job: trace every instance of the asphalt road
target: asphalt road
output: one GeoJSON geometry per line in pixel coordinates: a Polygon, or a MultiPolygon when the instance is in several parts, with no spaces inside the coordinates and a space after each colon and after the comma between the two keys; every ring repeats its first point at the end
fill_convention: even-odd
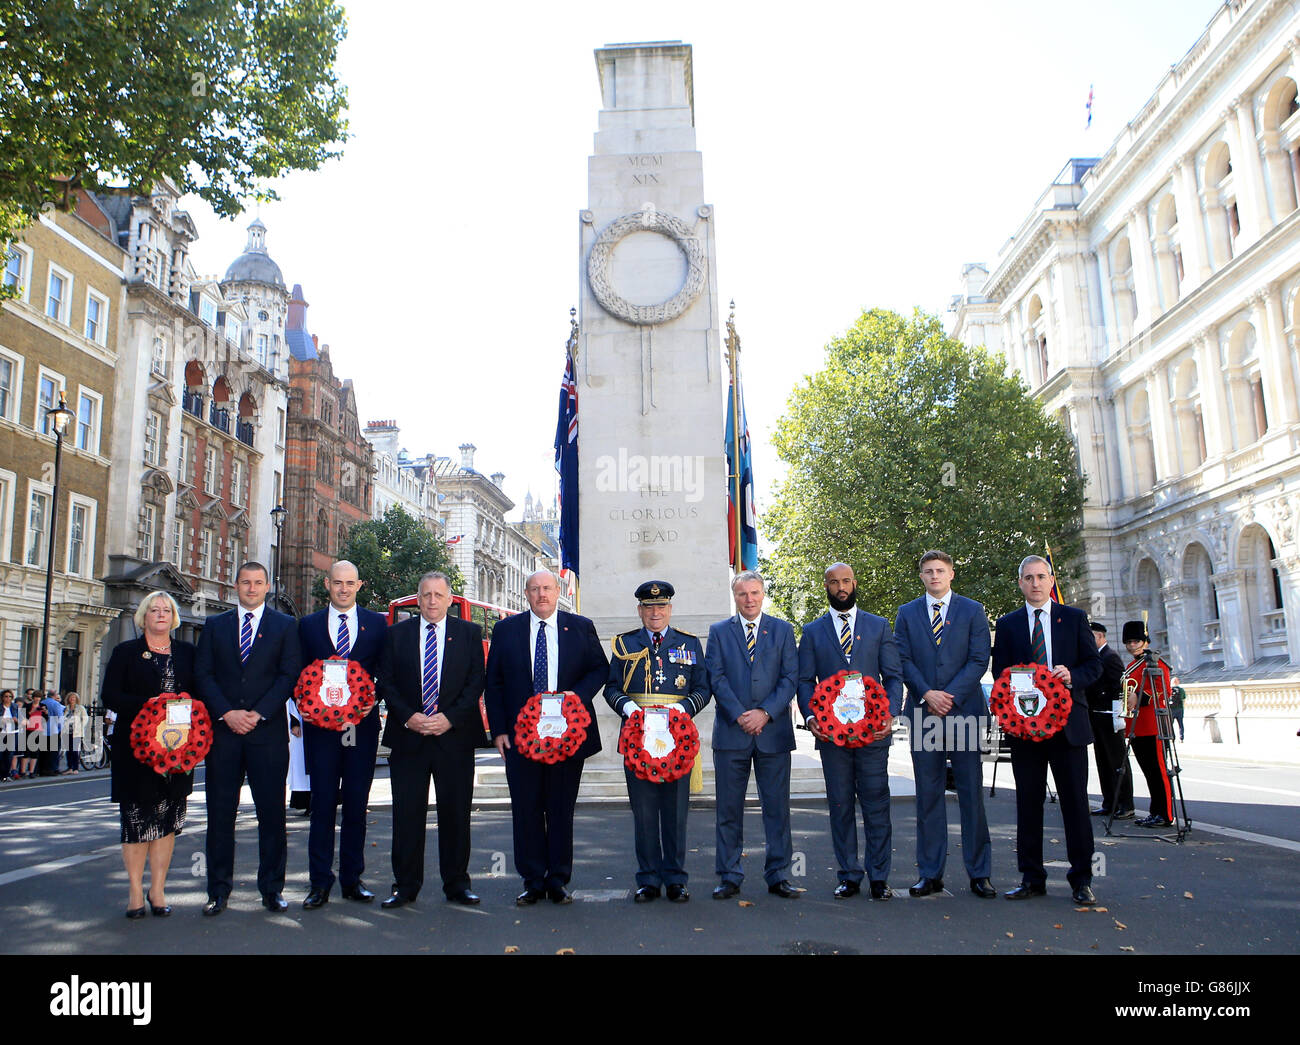
{"type": "MultiPolygon", "coordinates": [[[[807,891],[793,902],[768,895],[762,883],[762,827],[756,806],[746,814],[747,881],[738,900],[712,902],[713,809],[706,801],[692,807],[688,832],[693,899],[686,905],[632,905],[631,813],[620,803],[583,804],[576,819],[575,905],[516,909],[509,809],[476,807],[471,872],[483,906],[469,910],[444,903],[435,876],[414,906],[391,913],[334,897],[324,909],[305,913],[307,821],[290,813],[288,914],[273,916],[261,908],[255,888],[256,832],[250,802],[242,805],[237,837],[237,883],[230,910],[215,920],[202,918],[204,809],[201,770],[187,827],[177,842],[168,892],[175,916],[131,922],[122,917],[126,896],[115,806],[108,801],[105,773],[0,787],[0,928],[3,951],[16,954],[252,954],[553,953],[568,948],[587,954],[1014,953],[1293,954],[1300,949],[1300,911],[1294,885],[1300,875],[1300,769],[1195,759],[1183,762],[1188,809],[1195,826],[1182,845],[1170,844],[1127,826],[1129,837],[1097,838],[1104,873],[1093,882],[1102,907],[1076,911],[1064,880],[1064,839],[1056,806],[1046,809],[1049,896],[1020,903],[973,898],[961,867],[955,798],[949,795],[951,852],[946,895],[916,901],[905,894],[915,875],[913,800],[896,796],[892,806],[895,898],[887,903],[832,898],[835,876],[824,802],[808,800],[794,807],[795,883],[807,891]]],[[[996,796],[986,800],[994,844],[994,883],[1001,893],[1015,884],[1014,801],[1009,767],[1001,766],[996,796]]],[[[366,883],[382,896],[388,889],[391,813],[382,766],[370,810],[366,883]]],[[[894,758],[896,791],[906,791],[906,759],[894,758]]],[[[436,871],[436,833],[430,829],[428,868],[436,871]]]]}

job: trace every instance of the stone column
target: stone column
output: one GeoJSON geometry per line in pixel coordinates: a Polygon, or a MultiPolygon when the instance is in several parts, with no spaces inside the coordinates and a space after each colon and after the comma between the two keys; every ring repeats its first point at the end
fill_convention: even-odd
{"type": "Polygon", "coordinates": [[[1129,211],[1130,244],[1134,262],[1134,274],[1137,298],[1137,315],[1135,319],[1135,329],[1150,326],[1160,312],[1156,287],[1148,222],[1144,205],[1129,211]]]}
{"type": "Polygon", "coordinates": [[[1285,426],[1296,422],[1296,391],[1290,382],[1290,369],[1287,365],[1287,348],[1280,290],[1277,285],[1271,283],[1251,298],[1252,312],[1258,335],[1258,345],[1267,411],[1271,426],[1285,426]]]}
{"type": "Polygon", "coordinates": [[[1265,160],[1272,189],[1272,198],[1278,221],[1296,208],[1297,202],[1290,154],[1281,147],[1279,133],[1275,130],[1264,130],[1260,136],[1264,149],[1265,160]]]}
{"type": "Polygon", "coordinates": [[[1182,157],[1171,170],[1179,215],[1178,222],[1180,244],[1183,248],[1185,279],[1193,286],[1199,285],[1209,278],[1212,273],[1210,264],[1203,217],[1198,196],[1195,189],[1194,162],[1188,157],[1182,157]]]}
{"type": "Polygon", "coordinates": [[[1152,439],[1156,468],[1156,482],[1167,481],[1179,475],[1179,471],[1174,462],[1172,450],[1171,427],[1171,411],[1167,375],[1164,367],[1160,366],[1147,373],[1146,380],[1150,411],[1152,439]]]}
{"type": "Polygon", "coordinates": [[[1215,585],[1220,615],[1220,631],[1225,667],[1230,668],[1242,668],[1252,661],[1253,642],[1250,610],[1246,603],[1245,570],[1233,569],[1214,573],[1210,581],[1215,585]]]}
{"type": "Polygon", "coordinates": [[[1300,663],[1300,556],[1290,555],[1277,560],[1280,578],[1283,591],[1283,605],[1285,612],[1286,633],[1289,659],[1292,665],[1300,663]]]}
{"type": "Polygon", "coordinates": [[[1220,359],[1220,351],[1215,328],[1209,327],[1196,336],[1196,356],[1198,372],[1198,384],[1201,391],[1207,448],[1207,460],[1222,456],[1232,449],[1224,383],[1220,359]]]}
{"type": "Polygon", "coordinates": [[[1239,205],[1244,201],[1247,212],[1240,214],[1241,230],[1239,237],[1239,249],[1244,249],[1271,228],[1262,168],[1256,138],[1251,95],[1247,93],[1238,98],[1230,107],[1228,125],[1230,138],[1235,137],[1233,147],[1234,172],[1239,172],[1234,179],[1239,205]]]}
{"type": "Polygon", "coordinates": [[[1103,244],[1096,251],[1098,282],[1098,297],[1102,314],[1103,342],[1097,360],[1101,361],[1109,357],[1119,344],[1118,323],[1116,317],[1114,295],[1107,247],[1103,244]]]}

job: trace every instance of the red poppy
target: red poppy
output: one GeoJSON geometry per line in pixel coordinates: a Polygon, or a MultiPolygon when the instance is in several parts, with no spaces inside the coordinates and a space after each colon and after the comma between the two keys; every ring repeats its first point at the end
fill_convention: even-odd
{"type": "Polygon", "coordinates": [[[835,704],[844,688],[849,672],[843,670],[819,681],[810,700],[810,708],[819,726],[837,746],[855,748],[866,746],[874,741],[875,733],[886,727],[891,720],[888,697],[882,684],[872,676],[861,675],[865,693],[864,717],[852,723],[844,723],[835,712],[835,704]]]}
{"type": "Polygon", "coordinates": [[[576,693],[564,692],[560,710],[566,722],[566,730],[560,737],[540,736],[537,728],[542,716],[542,698],[549,695],[539,693],[530,698],[521,709],[516,719],[515,730],[515,748],[525,757],[548,764],[554,764],[569,758],[580,748],[587,738],[587,727],[592,723],[591,715],[576,693]]]}
{"type": "Polygon", "coordinates": [[[690,773],[699,750],[698,730],[690,716],[676,707],[669,707],[669,729],[675,744],[674,749],[661,757],[654,757],[644,748],[645,712],[639,708],[628,717],[621,730],[617,750],[623,754],[626,768],[640,779],[655,783],[668,783],[678,780],[690,773]]]}
{"type": "Polygon", "coordinates": [[[149,699],[132,722],[130,740],[133,754],[138,760],[163,774],[188,773],[205,757],[212,745],[212,724],[208,711],[202,702],[186,693],[163,693],[149,699]],[[164,745],[161,736],[167,717],[167,705],[180,700],[191,700],[190,724],[184,744],[170,749],[164,745]]]}
{"type": "Polygon", "coordinates": [[[989,699],[989,709],[998,719],[1004,733],[1011,737],[1038,742],[1050,738],[1064,728],[1072,707],[1072,698],[1064,683],[1045,666],[1038,664],[1013,665],[1003,671],[993,686],[989,699]],[[1029,715],[1019,706],[1011,689],[1010,679],[1013,672],[1033,672],[1033,686],[1044,696],[1043,704],[1036,714],[1029,715]]]}
{"type": "Polygon", "coordinates": [[[350,725],[359,724],[373,709],[377,699],[374,681],[366,670],[355,660],[349,660],[347,670],[347,699],[344,704],[336,706],[327,705],[322,701],[320,692],[324,679],[324,662],[317,659],[303,669],[294,690],[294,697],[299,713],[304,721],[320,728],[341,732],[350,725]]]}

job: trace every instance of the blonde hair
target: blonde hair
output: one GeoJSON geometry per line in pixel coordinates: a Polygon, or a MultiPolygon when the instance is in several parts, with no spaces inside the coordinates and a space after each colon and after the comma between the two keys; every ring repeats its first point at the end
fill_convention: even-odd
{"type": "Polygon", "coordinates": [[[137,628],[143,633],[145,626],[145,620],[149,609],[156,600],[160,598],[166,600],[172,612],[172,623],[169,631],[174,630],[181,625],[180,609],[172,595],[165,591],[157,590],[146,595],[141,601],[135,611],[133,618],[137,628]]]}

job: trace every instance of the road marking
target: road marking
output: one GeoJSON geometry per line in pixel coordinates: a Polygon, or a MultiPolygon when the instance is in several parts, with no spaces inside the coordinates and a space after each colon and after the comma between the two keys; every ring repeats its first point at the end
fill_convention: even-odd
{"type": "Polygon", "coordinates": [[[1184,778],[1186,783],[1194,783],[1212,787],[1226,787],[1273,794],[1296,798],[1300,798],[1300,792],[1289,790],[1256,785],[1241,784],[1224,781],[1213,781],[1194,778],[1184,778]]]}
{"type": "Polygon", "coordinates": [[[70,867],[101,858],[120,850],[120,845],[111,845],[87,854],[80,854],[42,863],[0,874],[0,886],[70,867]]]}
{"type": "Polygon", "coordinates": [[[1300,841],[1296,841],[1242,830],[1193,821],[1193,831],[1205,831],[1240,840],[1253,842],[1295,852],[1300,852],[1300,841]]]}
{"type": "Polygon", "coordinates": [[[617,900],[625,900],[630,896],[628,888],[621,889],[593,889],[573,890],[573,900],[580,902],[609,902],[617,900]]]}

